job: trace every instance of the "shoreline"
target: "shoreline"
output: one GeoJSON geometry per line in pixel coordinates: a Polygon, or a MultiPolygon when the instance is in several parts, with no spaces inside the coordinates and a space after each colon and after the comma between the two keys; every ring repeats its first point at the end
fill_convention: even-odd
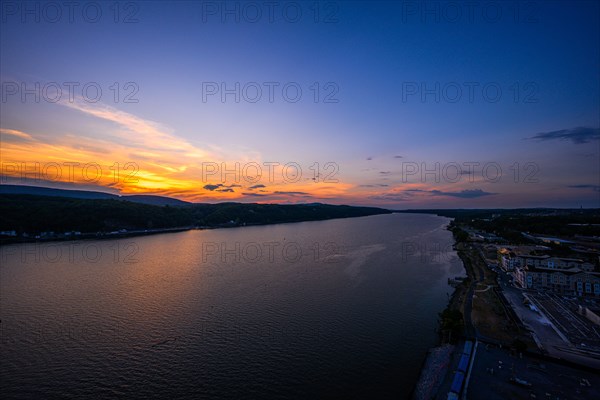
{"type": "MultiPolygon", "coordinates": [[[[15,244],[23,244],[57,242],[67,242],[85,240],[104,240],[117,239],[129,237],[138,237],[164,233],[173,233],[187,231],[197,229],[201,229],[194,227],[175,227],[173,228],[166,228],[142,230],[136,230],[121,232],[82,233],[78,235],[73,235],[66,237],[62,233],[62,236],[39,238],[25,238],[21,237],[13,238],[9,237],[0,239],[0,246],[15,244]]],[[[203,229],[211,229],[209,228],[202,228],[203,229]]]]}
{"type": "Polygon", "coordinates": [[[296,221],[285,221],[258,223],[230,224],[227,223],[214,226],[187,226],[179,227],[136,230],[91,233],[91,232],[65,237],[64,233],[59,236],[34,238],[30,237],[25,238],[21,236],[17,237],[6,236],[0,239],[0,247],[4,245],[34,243],[60,242],[64,242],[84,240],[101,240],[116,239],[130,237],[138,237],[164,233],[174,233],[193,230],[201,230],[224,229],[249,227],[299,223],[312,222],[327,221],[339,219],[356,218],[394,214],[394,211],[389,213],[384,213],[365,215],[336,217],[332,218],[311,219],[296,221]]]}
{"type": "Polygon", "coordinates": [[[502,301],[504,294],[499,285],[492,291],[482,291],[486,293],[494,293],[500,301],[505,312],[504,317],[495,320],[504,328],[509,327],[509,338],[500,331],[491,331],[489,326],[474,324],[484,315],[493,314],[492,308],[481,308],[480,294],[481,290],[476,290],[478,286],[485,283],[490,284],[490,279],[496,280],[497,273],[487,268],[487,264],[481,252],[467,241],[460,238],[461,228],[450,223],[447,229],[453,232],[455,242],[453,248],[461,260],[467,276],[460,284],[456,285],[446,307],[440,317],[438,324],[438,340],[435,346],[429,349],[421,366],[421,371],[412,393],[412,400],[428,398],[435,399],[446,398],[445,393],[442,397],[438,391],[446,387],[450,365],[439,366],[444,363],[445,358],[441,357],[444,348],[452,346],[450,358],[460,343],[466,340],[476,340],[489,346],[509,349],[520,352],[523,357],[568,367],[583,371],[595,372],[599,371],[592,366],[571,360],[552,356],[541,351],[532,338],[529,330],[523,324],[519,317],[515,320],[509,314],[514,311],[511,306],[502,301]],[[449,337],[444,326],[443,313],[457,312],[463,313],[461,322],[462,332],[457,336],[449,337]],[[517,350],[518,341],[527,346],[517,350]],[[474,305],[474,298],[480,299],[474,305]],[[433,383],[437,383],[437,386],[427,386],[433,383]],[[433,396],[425,397],[433,392],[433,396]]]}
{"type": "MultiPolygon", "coordinates": [[[[474,277],[473,270],[467,267],[467,263],[459,247],[463,242],[458,239],[455,228],[453,224],[455,220],[453,217],[445,229],[452,233],[454,241],[453,245],[453,249],[461,260],[466,276],[460,283],[455,286],[446,306],[439,315],[438,324],[436,331],[438,335],[435,345],[427,350],[426,356],[421,365],[419,376],[411,392],[411,399],[416,400],[432,399],[437,397],[437,394],[445,378],[450,361],[457,346],[451,342],[451,335],[445,341],[443,314],[461,309],[460,304],[462,297],[467,294],[469,285],[474,277]]],[[[459,340],[464,339],[465,332],[464,319],[464,315],[462,321],[463,328],[459,340]]]]}
{"type": "MultiPolygon", "coordinates": [[[[457,310],[461,310],[461,295],[466,295],[470,284],[474,278],[473,270],[467,266],[467,261],[464,257],[463,251],[459,247],[465,243],[457,238],[456,229],[460,229],[453,226],[454,220],[454,218],[445,228],[452,233],[454,241],[452,247],[458,257],[461,260],[466,277],[457,285],[453,286],[454,290],[450,296],[446,307],[442,312],[457,310]]],[[[443,330],[443,322],[441,317],[438,323],[438,340],[436,347],[449,343],[452,340],[444,341],[443,330]]],[[[461,336],[465,336],[465,331],[461,332],[461,336]]],[[[463,316],[463,326],[464,324],[464,314],[463,316]]]]}

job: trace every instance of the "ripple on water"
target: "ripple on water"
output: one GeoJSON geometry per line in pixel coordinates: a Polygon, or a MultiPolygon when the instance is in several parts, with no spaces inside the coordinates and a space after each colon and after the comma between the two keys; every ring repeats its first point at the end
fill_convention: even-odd
{"type": "Polygon", "coordinates": [[[337,397],[342,398],[401,398],[409,395],[426,351],[434,343],[437,315],[446,304],[452,257],[429,261],[418,254],[402,254],[402,244],[408,240],[433,241],[451,245],[451,234],[443,229],[448,220],[430,215],[385,215],[370,217],[305,223],[178,233],[92,242],[107,255],[93,263],[80,258],[22,263],[20,252],[31,251],[30,244],[19,245],[14,257],[9,256],[0,269],[1,339],[0,390],[13,398],[48,398],[55,397],[158,398],[195,397],[212,399],[337,397]],[[280,252],[254,263],[220,256],[207,259],[202,252],[202,243],[225,243],[230,250],[237,244],[285,242],[305,249],[300,260],[286,260],[280,252]],[[115,262],[111,249],[133,241],[138,245],[137,263],[115,262]],[[320,245],[318,257],[314,253],[315,243],[320,245]]]}

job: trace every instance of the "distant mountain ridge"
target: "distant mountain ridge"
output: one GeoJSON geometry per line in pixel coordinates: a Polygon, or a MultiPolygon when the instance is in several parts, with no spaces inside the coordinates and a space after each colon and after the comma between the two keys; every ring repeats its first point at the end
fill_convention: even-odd
{"type": "Polygon", "coordinates": [[[229,227],[324,220],[328,219],[356,217],[392,213],[382,208],[321,204],[297,204],[293,205],[225,202],[226,203],[185,203],[179,206],[148,204],[150,202],[164,203],[166,199],[155,196],[119,196],[96,192],[28,189],[9,187],[3,188],[0,194],[0,236],[10,236],[9,240],[18,241],[27,241],[33,238],[56,239],[67,238],[66,233],[79,231],[78,237],[96,237],[117,232],[154,232],[162,230],[229,227]],[[25,194],[6,193],[12,191],[29,191],[25,194]],[[45,195],[31,194],[31,192],[45,193],[45,195]],[[104,198],[90,198],[100,196],[104,198]],[[70,195],[75,197],[64,197],[70,195]]]}
{"type": "Polygon", "coordinates": [[[138,203],[163,206],[164,205],[177,206],[190,205],[192,203],[165,196],[149,195],[118,195],[96,191],[76,190],[49,188],[36,186],[14,185],[8,185],[2,184],[0,187],[0,194],[21,194],[41,196],[63,197],[70,198],[98,200],[101,199],[108,199],[128,201],[138,203]]]}

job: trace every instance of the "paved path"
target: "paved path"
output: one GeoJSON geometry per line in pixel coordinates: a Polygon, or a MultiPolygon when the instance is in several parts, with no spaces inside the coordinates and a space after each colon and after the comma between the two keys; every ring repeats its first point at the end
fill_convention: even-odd
{"type": "Polygon", "coordinates": [[[494,286],[492,285],[486,285],[488,286],[484,289],[474,290],[474,291],[479,293],[481,292],[485,292],[492,288],[494,286]]]}

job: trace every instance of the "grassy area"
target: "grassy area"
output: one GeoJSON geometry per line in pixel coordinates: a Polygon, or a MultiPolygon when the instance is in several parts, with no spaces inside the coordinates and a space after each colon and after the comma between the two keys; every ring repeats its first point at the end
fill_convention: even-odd
{"type": "Polygon", "coordinates": [[[473,323],[479,332],[483,335],[507,344],[512,343],[516,336],[521,335],[518,327],[507,317],[502,304],[494,291],[490,289],[484,292],[475,292],[473,298],[472,317],[473,323]]]}
{"type": "MultiPolygon", "coordinates": [[[[534,349],[535,345],[527,332],[519,327],[510,317],[496,291],[498,289],[497,274],[488,268],[481,256],[477,247],[455,234],[457,252],[463,263],[468,277],[458,286],[448,306],[448,310],[455,310],[465,315],[469,292],[473,288],[473,296],[471,312],[471,321],[473,325],[481,335],[509,346],[517,339],[523,342],[530,348],[534,349]]],[[[442,341],[449,341],[449,334],[442,332],[442,341]]],[[[467,327],[468,316],[463,323],[464,331],[467,327]]]]}
{"type": "Polygon", "coordinates": [[[476,284],[474,288],[472,307],[472,323],[481,335],[485,336],[507,345],[511,344],[517,339],[526,343],[528,347],[534,348],[535,344],[527,332],[519,327],[510,317],[497,292],[499,286],[497,280],[497,273],[490,269],[480,255],[478,250],[475,246],[473,249],[467,250],[468,257],[474,267],[476,280],[482,280],[476,284]]]}

